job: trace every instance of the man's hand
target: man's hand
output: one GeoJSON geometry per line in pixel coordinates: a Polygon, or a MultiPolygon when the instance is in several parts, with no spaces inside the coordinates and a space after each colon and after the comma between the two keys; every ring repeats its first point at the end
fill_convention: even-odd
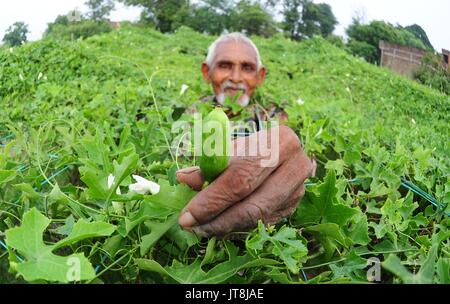
{"type": "MultiPolygon", "coordinates": [[[[205,189],[199,192],[184,209],[179,219],[179,223],[184,229],[191,230],[201,236],[223,235],[233,231],[244,231],[256,227],[259,218],[266,224],[272,224],[293,213],[304,194],[304,181],[314,174],[316,166],[315,160],[310,160],[303,151],[299,138],[291,129],[285,126],[281,126],[258,132],[246,137],[239,137],[233,141],[233,150],[228,168],[213,182],[205,189]],[[269,159],[274,155],[241,156],[246,155],[252,145],[263,140],[270,143],[271,133],[276,131],[279,136],[278,157],[273,166],[263,167],[261,161],[269,159]]],[[[179,182],[187,184],[196,190],[200,190],[204,182],[200,169],[196,166],[177,171],[177,178],[179,182]]]]}

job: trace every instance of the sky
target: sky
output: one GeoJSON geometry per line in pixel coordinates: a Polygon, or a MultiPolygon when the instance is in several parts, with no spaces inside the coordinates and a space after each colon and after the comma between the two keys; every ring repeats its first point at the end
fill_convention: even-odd
{"type": "MultiPolygon", "coordinates": [[[[365,21],[380,20],[404,26],[410,25],[415,23],[420,25],[426,32],[433,46],[439,51],[443,48],[450,49],[450,0],[330,0],[312,0],[317,3],[324,2],[330,4],[339,23],[335,30],[336,34],[344,36],[346,27],[350,24],[356,11],[365,16],[365,21]]],[[[31,32],[28,36],[28,40],[36,40],[41,38],[49,22],[53,21],[59,14],[65,14],[71,10],[76,9],[86,13],[85,0],[0,0],[0,39],[2,38],[7,28],[16,21],[23,21],[28,24],[31,32]]],[[[127,7],[117,3],[116,9],[109,18],[114,21],[129,20],[133,21],[139,19],[140,9],[135,7],[127,7]]]]}

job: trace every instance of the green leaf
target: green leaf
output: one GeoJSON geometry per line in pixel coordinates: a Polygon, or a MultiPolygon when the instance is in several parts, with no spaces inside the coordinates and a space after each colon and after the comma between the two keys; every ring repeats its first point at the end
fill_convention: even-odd
{"type": "Polygon", "coordinates": [[[292,280],[289,276],[287,272],[283,272],[282,270],[277,267],[267,267],[271,270],[270,271],[266,271],[263,273],[274,281],[272,282],[283,284],[298,284],[303,283],[302,281],[298,281],[298,282],[292,280]]]}
{"type": "Polygon", "coordinates": [[[306,241],[298,235],[296,229],[283,226],[272,236],[269,235],[263,223],[259,220],[258,227],[258,232],[247,241],[246,245],[248,249],[253,250],[257,252],[263,249],[265,244],[268,242],[272,245],[271,253],[279,258],[283,261],[290,271],[297,275],[299,269],[302,262],[306,261],[306,257],[308,253],[308,249],[305,245],[306,241]]]}
{"type": "Polygon", "coordinates": [[[333,279],[344,277],[349,278],[356,281],[361,280],[366,280],[365,272],[361,270],[367,267],[367,260],[359,256],[352,250],[346,257],[346,261],[330,265],[330,269],[332,270],[333,275],[333,279]]]}
{"type": "Polygon", "coordinates": [[[16,175],[16,171],[14,170],[0,170],[0,185],[4,183],[6,183],[14,179],[16,175]]]}
{"type": "Polygon", "coordinates": [[[77,242],[84,239],[89,238],[104,236],[108,236],[112,234],[115,230],[116,226],[108,223],[102,222],[87,222],[83,219],[81,219],[76,223],[75,223],[69,235],[64,239],[58,242],[54,245],[54,249],[60,248],[77,242]]]}
{"type": "Polygon", "coordinates": [[[18,184],[14,185],[14,187],[22,191],[25,196],[31,199],[41,200],[42,198],[42,196],[34,190],[32,186],[30,184],[22,183],[20,184],[18,184]]]}
{"type": "Polygon", "coordinates": [[[64,195],[59,186],[58,183],[55,183],[55,185],[49,195],[49,198],[53,200],[58,202],[58,201],[62,202],[69,203],[69,199],[64,195]]]}
{"type": "Polygon", "coordinates": [[[348,241],[337,224],[333,223],[323,223],[325,224],[320,224],[312,226],[310,226],[304,229],[304,231],[309,232],[317,236],[323,237],[327,237],[339,243],[344,246],[348,246],[350,242],[348,241]]]}
{"type": "Polygon", "coordinates": [[[437,269],[437,277],[438,283],[443,284],[450,284],[450,259],[448,258],[439,258],[439,259],[436,265],[437,269]]]}
{"type": "Polygon", "coordinates": [[[330,170],[325,178],[324,182],[312,191],[307,191],[294,216],[296,222],[300,225],[307,225],[323,223],[335,223],[343,227],[354,215],[358,213],[358,210],[349,207],[339,202],[337,197],[336,178],[334,171],[330,170]],[[313,191],[317,189],[319,195],[316,195],[313,191]]]}
{"type": "Polygon", "coordinates": [[[167,180],[159,179],[160,190],[158,194],[145,196],[144,200],[141,204],[137,213],[130,217],[125,219],[121,224],[118,231],[123,236],[127,236],[129,232],[144,221],[154,219],[164,219],[173,214],[174,213],[179,213],[197,193],[186,185],[182,184],[171,186],[167,180]]]}
{"type": "Polygon", "coordinates": [[[214,249],[216,242],[216,237],[212,237],[208,242],[208,244],[206,250],[205,255],[201,263],[200,267],[204,267],[203,266],[208,264],[214,260],[215,251],[214,249]]]}
{"type": "Polygon", "coordinates": [[[110,256],[108,257],[114,258],[117,253],[125,244],[125,239],[119,234],[117,234],[107,239],[105,243],[103,244],[102,249],[110,256]]]}
{"type": "Polygon", "coordinates": [[[326,169],[331,170],[335,170],[335,171],[338,176],[343,174],[343,172],[345,164],[343,160],[342,159],[338,159],[336,160],[329,160],[325,166],[326,169]]]}
{"type": "Polygon", "coordinates": [[[400,259],[395,255],[390,255],[382,264],[383,267],[394,274],[401,279],[404,283],[409,284],[429,284],[433,283],[433,279],[435,270],[435,263],[437,255],[438,245],[436,242],[431,248],[428,253],[426,258],[422,266],[417,274],[413,274],[407,270],[405,266],[403,266],[400,259]]]}
{"type": "Polygon", "coordinates": [[[171,186],[168,180],[159,179],[158,183],[160,186],[160,190],[157,194],[146,197],[146,201],[151,203],[155,206],[164,208],[168,208],[174,211],[181,211],[197,193],[188,186],[184,184],[179,184],[175,186],[171,186]]]}
{"type": "Polygon", "coordinates": [[[228,243],[229,260],[221,263],[217,265],[207,272],[204,272],[201,267],[201,261],[197,258],[191,265],[185,265],[175,260],[173,262],[171,266],[162,267],[160,264],[153,260],[143,259],[134,259],[140,269],[159,273],[164,276],[168,276],[179,283],[184,284],[216,284],[223,283],[235,275],[238,271],[249,268],[271,265],[275,265],[279,262],[269,259],[254,259],[248,254],[241,256],[237,256],[237,248],[228,243]]]}
{"type": "Polygon", "coordinates": [[[347,237],[349,237],[354,244],[365,245],[369,244],[371,240],[369,236],[368,229],[368,225],[367,216],[361,212],[360,214],[355,216],[352,218],[352,222],[353,222],[350,228],[346,229],[345,228],[347,237]]]}
{"type": "Polygon", "coordinates": [[[52,245],[46,245],[43,241],[43,233],[51,221],[34,208],[24,214],[21,226],[9,229],[5,232],[6,237],[5,241],[8,246],[16,250],[23,256],[25,261],[17,264],[16,268],[17,272],[23,276],[25,280],[30,281],[43,280],[61,282],[66,283],[72,281],[81,281],[91,279],[95,277],[95,273],[90,262],[86,259],[82,253],[73,254],[68,256],[60,256],[53,254],[54,250],[63,246],[68,245],[80,240],[87,238],[106,235],[113,232],[113,225],[102,223],[108,225],[108,229],[103,225],[101,231],[95,231],[99,227],[99,223],[93,223],[79,222],[75,224],[73,230],[67,239],[62,240],[56,244],[52,245]]]}
{"type": "Polygon", "coordinates": [[[113,166],[114,170],[113,174],[115,178],[114,183],[109,190],[108,197],[111,198],[116,192],[116,190],[125,178],[129,176],[135,169],[139,160],[139,155],[135,153],[134,148],[129,151],[128,155],[124,156],[123,158],[119,159],[119,163],[115,159],[113,162],[113,166]]]}
{"type": "Polygon", "coordinates": [[[179,214],[177,213],[168,218],[166,222],[160,222],[148,221],[144,224],[152,231],[148,234],[143,236],[141,240],[140,247],[140,253],[143,257],[153,245],[171,228],[178,223],[179,214]]]}
{"type": "Polygon", "coordinates": [[[125,178],[127,178],[135,169],[138,163],[139,157],[135,152],[133,147],[132,149],[128,149],[125,154],[121,155],[118,161],[114,160],[113,162],[112,171],[108,171],[111,166],[108,161],[109,160],[99,156],[96,158],[96,162],[102,164],[102,167],[89,161],[85,161],[85,166],[80,167],[81,179],[88,187],[87,194],[91,199],[107,201],[108,197],[110,201],[128,201],[134,199],[133,195],[117,195],[116,190],[125,178]],[[108,177],[111,173],[114,177],[114,184],[108,189],[108,177]]]}
{"type": "Polygon", "coordinates": [[[334,223],[323,223],[325,224],[320,224],[312,226],[305,228],[305,232],[312,233],[315,237],[322,245],[324,249],[325,256],[327,260],[330,259],[337,248],[336,242],[343,246],[347,247],[351,245],[351,241],[346,238],[342,232],[340,227],[334,223]]]}

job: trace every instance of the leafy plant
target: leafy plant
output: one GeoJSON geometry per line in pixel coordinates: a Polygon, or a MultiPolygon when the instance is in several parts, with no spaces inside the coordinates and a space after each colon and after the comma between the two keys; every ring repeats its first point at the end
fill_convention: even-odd
{"type": "MultiPolygon", "coordinates": [[[[176,181],[176,169],[198,164],[193,156],[175,153],[183,126],[194,119],[184,111],[202,96],[212,93],[193,67],[204,61],[205,50],[215,38],[184,28],[168,36],[152,29],[124,26],[118,30],[76,41],[45,39],[13,48],[0,48],[0,244],[0,281],[4,282],[207,283],[324,283],[367,282],[367,263],[376,257],[382,264],[382,283],[427,282],[448,283],[449,247],[448,229],[450,209],[448,96],[351,56],[319,37],[298,43],[277,34],[270,39],[253,37],[269,72],[266,83],[257,89],[252,101],[263,107],[274,104],[284,108],[289,117],[287,123],[299,136],[308,155],[316,154],[318,166],[315,177],[306,182],[306,192],[295,213],[275,226],[259,225],[257,229],[228,235],[223,239],[201,239],[177,225],[179,213],[198,192],[176,181]],[[74,271],[76,263],[68,258],[78,258],[82,272],[74,271]],[[190,87],[180,94],[182,85],[190,87]]],[[[207,114],[212,106],[204,103],[199,110],[207,114]]],[[[235,115],[243,109],[230,106],[235,115]]]]}

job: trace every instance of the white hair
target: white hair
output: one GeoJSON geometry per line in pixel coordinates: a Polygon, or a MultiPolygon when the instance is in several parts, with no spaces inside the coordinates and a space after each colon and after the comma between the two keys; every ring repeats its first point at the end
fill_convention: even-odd
{"type": "Polygon", "coordinates": [[[211,44],[208,49],[208,53],[205,61],[208,66],[211,67],[215,58],[217,46],[221,43],[226,41],[233,40],[236,42],[240,41],[245,43],[251,46],[254,50],[256,54],[257,66],[257,70],[259,71],[262,66],[262,64],[260,56],[258,49],[254,43],[247,37],[243,34],[238,32],[234,32],[232,33],[224,34],[222,35],[211,44]]]}

